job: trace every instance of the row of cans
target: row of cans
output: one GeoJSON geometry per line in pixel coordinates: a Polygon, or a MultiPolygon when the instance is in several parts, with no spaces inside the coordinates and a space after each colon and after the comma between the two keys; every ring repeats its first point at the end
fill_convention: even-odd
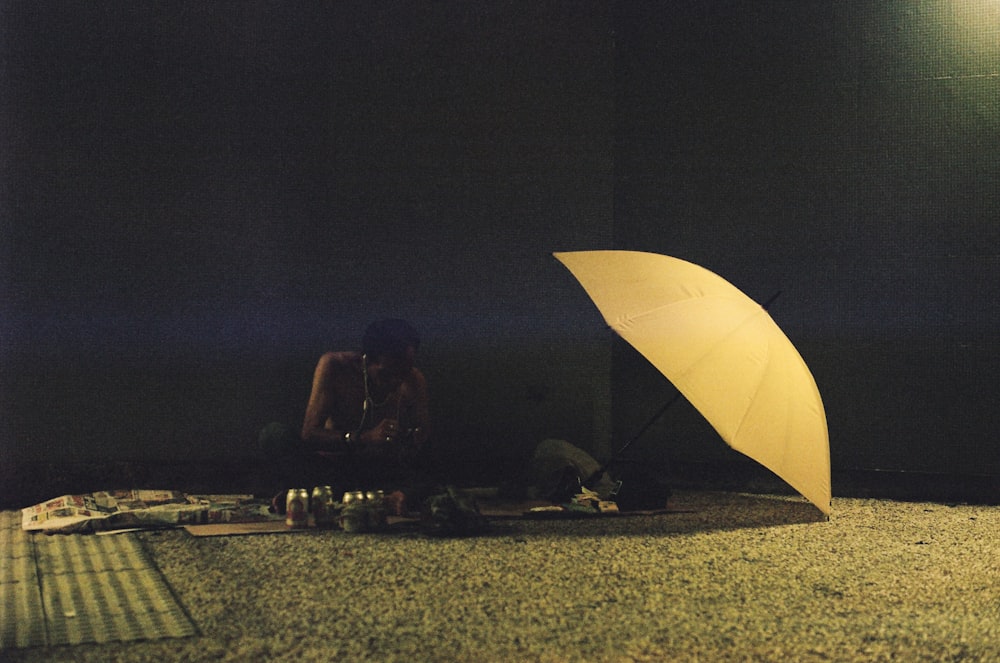
{"type": "Polygon", "coordinates": [[[366,492],[358,491],[345,493],[343,497],[343,508],[340,515],[340,527],[347,532],[361,532],[380,531],[387,526],[387,512],[385,506],[384,491],[379,490],[366,492]]]}
{"type": "Polygon", "coordinates": [[[361,502],[378,503],[380,504],[384,502],[384,491],[380,490],[374,491],[353,491],[345,493],[342,498],[342,502],[344,505],[361,502]]]}
{"type": "Polygon", "coordinates": [[[312,514],[314,522],[317,527],[324,527],[332,525],[336,518],[336,509],[331,486],[316,486],[311,493],[305,488],[294,488],[287,491],[286,498],[286,527],[294,529],[308,528],[309,522],[309,515],[312,514]]]}
{"type": "Polygon", "coordinates": [[[314,523],[317,527],[329,527],[339,522],[344,528],[353,531],[365,531],[382,528],[386,521],[383,491],[353,491],[345,493],[342,498],[343,513],[339,514],[331,486],[315,486],[310,496],[309,490],[302,488],[289,489],[286,495],[286,526],[291,529],[301,529],[309,527],[309,515],[312,514],[314,523]],[[363,515],[365,522],[363,527],[355,526],[359,515],[363,515]],[[351,522],[345,522],[345,516],[351,522]]]}

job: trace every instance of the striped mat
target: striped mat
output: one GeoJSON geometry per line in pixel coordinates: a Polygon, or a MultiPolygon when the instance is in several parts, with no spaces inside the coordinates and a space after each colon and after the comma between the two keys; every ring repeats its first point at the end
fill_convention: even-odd
{"type": "Polygon", "coordinates": [[[161,573],[151,561],[135,535],[128,533],[109,535],[48,535],[21,530],[20,512],[0,512],[0,649],[194,636],[198,631],[168,587],[161,573]]]}

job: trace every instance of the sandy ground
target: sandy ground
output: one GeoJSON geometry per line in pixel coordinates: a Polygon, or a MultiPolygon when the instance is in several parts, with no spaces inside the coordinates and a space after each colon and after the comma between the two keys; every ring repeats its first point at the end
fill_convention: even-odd
{"type": "Polygon", "coordinates": [[[1000,507],[837,498],[829,521],[801,498],[698,491],[677,491],[670,514],[563,521],[497,520],[488,535],[462,539],[431,539],[411,530],[385,534],[312,533],[196,538],[180,530],[137,533],[202,633],[194,638],[0,652],[5,661],[600,661],[1000,661],[1000,507]]]}

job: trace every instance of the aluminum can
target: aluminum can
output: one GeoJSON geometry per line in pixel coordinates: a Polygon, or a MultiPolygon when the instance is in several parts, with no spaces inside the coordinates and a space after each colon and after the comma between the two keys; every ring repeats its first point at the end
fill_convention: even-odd
{"type": "Polygon", "coordinates": [[[329,527],[334,521],[332,490],[331,486],[315,486],[312,492],[311,499],[311,510],[316,527],[329,527]]]}
{"type": "Polygon", "coordinates": [[[381,489],[376,491],[368,491],[366,494],[366,511],[368,528],[373,531],[378,531],[387,527],[387,513],[384,502],[384,493],[381,489]]]}
{"type": "Polygon", "coordinates": [[[353,533],[369,531],[368,525],[367,512],[366,504],[362,502],[352,502],[344,507],[341,512],[339,518],[340,527],[346,532],[353,533]]]}
{"type": "Polygon", "coordinates": [[[294,529],[299,529],[308,527],[308,505],[309,493],[307,489],[303,488],[291,489],[287,492],[286,499],[286,527],[294,529]]]}
{"type": "Polygon", "coordinates": [[[367,504],[365,501],[365,493],[361,491],[351,491],[343,493],[342,502],[342,508],[339,517],[339,525],[346,532],[356,533],[368,531],[367,504]]]}

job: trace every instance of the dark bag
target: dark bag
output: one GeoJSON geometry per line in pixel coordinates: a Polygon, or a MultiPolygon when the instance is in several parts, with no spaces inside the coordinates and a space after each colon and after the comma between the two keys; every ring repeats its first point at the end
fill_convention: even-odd
{"type": "Polygon", "coordinates": [[[475,500],[462,494],[452,487],[448,487],[445,493],[429,497],[422,504],[420,529],[425,535],[437,537],[466,536],[481,534],[488,529],[488,522],[480,512],[475,500]]]}

